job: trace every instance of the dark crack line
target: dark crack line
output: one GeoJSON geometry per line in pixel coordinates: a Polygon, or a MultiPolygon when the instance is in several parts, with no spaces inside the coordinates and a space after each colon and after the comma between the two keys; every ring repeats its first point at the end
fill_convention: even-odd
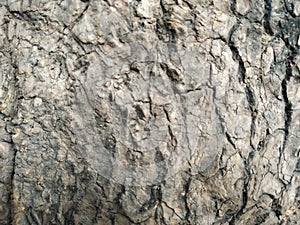
{"type": "Polygon", "coordinates": [[[188,223],[189,221],[190,223],[189,218],[191,215],[191,211],[189,207],[188,198],[188,194],[190,187],[192,179],[190,177],[187,182],[184,186],[184,202],[186,210],[185,219],[188,223]]]}
{"type": "MultiPolygon", "coordinates": [[[[277,167],[278,172],[281,173],[280,168],[280,167],[282,160],[286,147],[289,136],[289,130],[291,125],[292,117],[292,113],[293,113],[292,109],[292,105],[288,98],[287,89],[287,84],[289,81],[292,75],[292,70],[289,61],[287,61],[286,64],[286,75],[281,84],[282,94],[283,99],[284,103],[284,138],[282,146],[279,150],[279,158],[278,162],[277,167]]],[[[285,184],[281,179],[280,180],[285,184]]]]}
{"type": "MultiPolygon", "coordinates": [[[[255,98],[254,92],[252,88],[246,80],[246,69],[245,64],[240,54],[238,49],[235,45],[232,39],[234,33],[238,28],[241,22],[238,20],[231,30],[229,34],[228,45],[230,47],[234,61],[238,62],[239,68],[238,66],[239,82],[244,85],[244,88],[249,108],[251,112],[251,116],[250,139],[250,145],[253,150],[255,150],[255,147],[252,141],[256,131],[256,127],[255,122],[257,115],[256,103],[255,98]]],[[[247,205],[248,201],[248,187],[251,174],[250,169],[250,163],[249,163],[253,151],[249,153],[248,158],[243,157],[240,153],[241,158],[243,158],[244,164],[244,172],[245,176],[243,185],[242,196],[242,204],[240,208],[237,212],[232,218],[229,222],[229,225],[235,225],[237,220],[242,216],[247,205]]],[[[234,0],[231,7],[231,11],[235,12],[235,7],[236,2],[234,0]]],[[[230,139],[227,140],[231,143],[230,139]]],[[[228,138],[228,135],[225,136],[228,138]]]]}
{"type": "Polygon", "coordinates": [[[283,151],[286,147],[287,140],[289,135],[289,129],[291,124],[292,116],[292,105],[288,98],[287,89],[287,84],[289,81],[292,75],[292,71],[291,66],[289,62],[286,62],[286,75],[281,84],[283,100],[284,102],[284,111],[285,113],[284,118],[285,122],[284,127],[284,135],[285,133],[284,140],[282,149],[283,151]]]}
{"type": "Polygon", "coordinates": [[[270,22],[272,10],[272,0],[265,0],[265,10],[263,18],[264,19],[263,24],[264,30],[265,28],[266,33],[272,36],[274,35],[274,33],[271,27],[270,22]]]}
{"type": "Polygon", "coordinates": [[[247,159],[244,159],[244,163],[245,171],[244,169],[245,175],[242,192],[242,204],[240,208],[236,214],[234,215],[233,216],[231,220],[229,221],[229,225],[235,225],[237,220],[243,215],[244,211],[246,208],[248,201],[248,189],[250,177],[251,176],[250,169],[249,160],[251,157],[251,153],[249,153],[249,155],[247,159]]]}
{"type": "MultiPolygon", "coordinates": [[[[291,125],[293,110],[292,104],[289,99],[288,96],[288,83],[293,75],[292,70],[292,65],[291,65],[294,61],[296,56],[297,56],[299,50],[295,48],[291,43],[290,45],[289,39],[284,36],[283,32],[281,32],[280,37],[283,41],[284,42],[286,47],[289,51],[289,55],[286,60],[285,63],[286,70],[285,71],[285,76],[281,84],[281,92],[284,104],[284,138],[282,146],[279,151],[280,151],[279,160],[277,166],[278,171],[280,172],[280,168],[279,168],[282,161],[283,155],[286,148],[287,143],[289,136],[290,131],[289,130],[291,125]]],[[[279,23],[279,26],[282,31],[283,27],[281,23],[279,23]]]]}
{"type": "Polygon", "coordinates": [[[230,3],[230,9],[235,16],[237,16],[236,5],[236,3],[237,5],[236,0],[231,0],[230,3]]]}
{"type": "Polygon", "coordinates": [[[176,212],[174,208],[170,207],[167,203],[168,202],[162,201],[163,204],[169,209],[181,220],[183,220],[183,218],[176,212]]]}
{"type": "Polygon", "coordinates": [[[151,188],[151,193],[149,203],[149,207],[152,208],[157,205],[154,216],[157,223],[162,224],[166,224],[166,223],[165,219],[163,215],[164,215],[163,208],[162,204],[165,202],[161,199],[163,199],[163,195],[161,187],[161,184],[157,185],[152,185],[151,188]]]}
{"type": "Polygon", "coordinates": [[[292,45],[289,41],[290,36],[286,36],[284,32],[285,32],[286,29],[280,20],[278,24],[280,32],[278,35],[279,39],[280,37],[283,42],[284,42],[286,47],[291,53],[287,60],[290,61],[294,60],[294,58],[295,58],[298,53],[299,55],[299,49],[292,45]]]}
{"type": "Polygon", "coordinates": [[[236,149],[236,146],[232,140],[231,136],[227,133],[229,132],[225,132],[225,134],[227,141],[231,144],[234,149],[236,149]]]}
{"type": "MultiPolygon", "coordinates": [[[[82,42],[79,38],[80,37],[77,37],[75,33],[71,32],[71,36],[73,39],[83,51],[86,55],[87,53],[87,52],[84,46],[86,44],[82,42]]],[[[79,52],[78,54],[80,55],[79,52]]]]}
{"type": "Polygon", "coordinates": [[[76,24],[77,23],[82,19],[86,12],[89,8],[90,4],[90,1],[89,0],[87,1],[81,1],[85,3],[86,3],[86,4],[83,10],[82,11],[74,21],[68,26],[66,27],[69,27],[70,30],[72,30],[76,24]]]}
{"type": "MultiPolygon", "coordinates": [[[[16,174],[16,170],[17,162],[16,164],[17,152],[16,143],[13,142],[12,135],[14,134],[10,133],[10,140],[12,144],[13,152],[12,165],[12,169],[10,177],[10,196],[9,194],[10,202],[10,210],[9,208],[10,216],[10,224],[13,224],[14,222],[14,214],[15,210],[14,199],[14,195],[15,183],[14,185],[16,174]]],[[[11,116],[14,118],[18,117],[17,116],[17,111],[20,104],[18,104],[20,100],[16,97],[18,97],[17,95],[19,86],[17,83],[17,75],[18,67],[15,59],[14,58],[13,52],[10,53],[10,58],[12,67],[12,71],[11,72],[13,76],[14,87],[15,87],[16,106],[11,116]]]]}
{"type": "MultiPolygon", "coordinates": [[[[169,42],[172,43],[176,43],[176,32],[172,26],[168,23],[170,16],[171,16],[169,11],[166,8],[162,0],[160,0],[160,8],[162,9],[163,15],[163,25],[166,30],[168,35],[169,35],[169,42]]],[[[156,30],[158,30],[157,28],[156,30]]]]}
{"type": "Polygon", "coordinates": [[[14,146],[13,149],[13,153],[12,166],[13,166],[11,175],[10,180],[11,183],[10,184],[11,191],[10,194],[10,217],[10,224],[13,224],[14,218],[14,213],[15,209],[14,204],[14,196],[13,192],[14,188],[14,182],[16,174],[16,164],[17,150],[14,146]]]}
{"type": "Polygon", "coordinates": [[[257,115],[256,103],[255,98],[254,91],[253,91],[251,86],[246,82],[246,67],[237,47],[236,47],[231,39],[233,34],[237,29],[240,23],[237,23],[234,27],[230,33],[229,42],[228,40],[228,45],[230,48],[233,55],[233,59],[238,62],[239,66],[238,68],[238,72],[240,75],[240,79],[238,80],[246,86],[244,87],[247,100],[249,108],[251,112],[251,118],[250,137],[250,146],[254,149],[256,148],[252,142],[252,141],[256,131],[256,127],[255,122],[257,115]]]}
{"type": "Polygon", "coordinates": [[[284,4],[287,12],[288,12],[291,17],[296,18],[297,17],[295,13],[294,12],[294,7],[293,3],[290,3],[290,4],[286,1],[288,0],[284,0],[284,4]]]}

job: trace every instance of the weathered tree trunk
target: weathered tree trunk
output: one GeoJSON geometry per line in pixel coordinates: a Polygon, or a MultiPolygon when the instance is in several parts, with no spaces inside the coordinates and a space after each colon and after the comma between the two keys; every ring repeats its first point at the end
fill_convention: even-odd
{"type": "Polygon", "coordinates": [[[298,224],[300,220],[300,54],[300,2],[296,0],[141,0],[2,0],[0,4],[0,176],[0,224],[29,225],[74,224],[97,225],[214,224],[298,224]]]}

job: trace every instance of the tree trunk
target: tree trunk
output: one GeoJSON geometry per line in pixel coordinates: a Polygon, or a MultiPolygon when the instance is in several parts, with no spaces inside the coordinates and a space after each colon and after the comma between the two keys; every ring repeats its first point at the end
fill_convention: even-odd
{"type": "Polygon", "coordinates": [[[300,2],[296,0],[157,0],[153,1],[139,0],[8,0],[0,2],[0,113],[0,224],[28,225],[75,224],[122,225],[189,224],[193,225],[226,224],[297,224],[300,220],[300,87],[299,83],[300,75],[300,2]]]}

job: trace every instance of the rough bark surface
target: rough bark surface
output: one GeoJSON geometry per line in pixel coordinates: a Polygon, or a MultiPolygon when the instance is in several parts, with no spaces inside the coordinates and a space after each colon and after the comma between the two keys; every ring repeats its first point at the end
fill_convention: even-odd
{"type": "Polygon", "coordinates": [[[115,225],[228,224],[300,224],[300,94],[300,2],[296,0],[97,0],[0,0],[0,206],[0,224],[28,225],[81,224],[115,225]]]}

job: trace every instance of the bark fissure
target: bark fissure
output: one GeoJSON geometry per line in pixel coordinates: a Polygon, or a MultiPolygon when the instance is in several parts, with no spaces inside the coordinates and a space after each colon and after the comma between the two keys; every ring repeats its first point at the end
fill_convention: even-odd
{"type": "Polygon", "coordinates": [[[272,30],[270,22],[272,10],[272,0],[265,0],[265,9],[263,25],[265,30],[269,35],[273,36],[274,35],[273,28],[272,30]]]}
{"type": "Polygon", "coordinates": [[[299,3],[295,0],[272,0],[256,1],[246,0],[212,1],[179,0],[141,1],[106,0],[12,1],[0,2],[0,47],[0,224],[26,225],[33,224],[115,225],[220,224],[284,224],[296,223],[300,220],[299,203],[299,130],[298,125],[299,115],[299,3]]]}

